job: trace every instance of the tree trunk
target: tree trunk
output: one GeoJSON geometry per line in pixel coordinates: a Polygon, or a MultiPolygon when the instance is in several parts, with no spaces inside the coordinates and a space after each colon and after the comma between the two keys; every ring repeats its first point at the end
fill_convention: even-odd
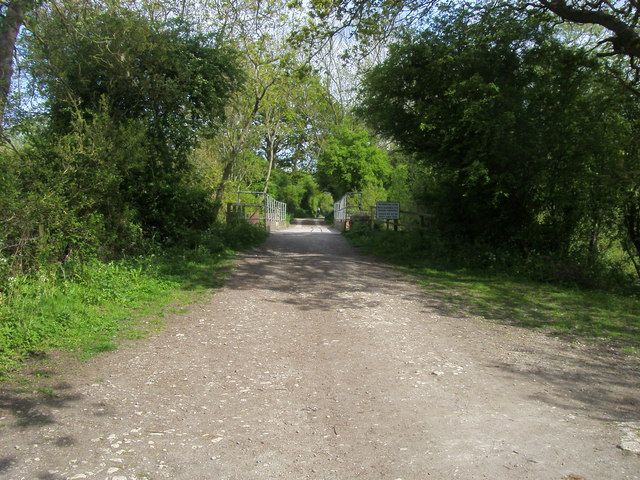
{"type": "Polygon", "coordinates": [[[275,141],[269,134],[266,139],[267,143],[267,148],[269,159],[268,169],[265,182],[264,192],[265,196],[268,192],[268,187],[272,170],[274,165],[275,153],[274,145],[275,141]]]}
{"type": "Polygon", "coordinates": [[[216,190],[214,199],[213,214],[214,220],[218,220],[219,213],[222,207],[223,200],[226,183],[230,178],[236,161],[237,154],[234,150],[230,156],[229,160],[226,164],[222,173],[222,177],[220,182],[216,190]]]}
{"type": "Polygon", "coordinates": [[[11,87],[11,83],[13,72],[13,56],[18,35],[23,22],[26,8],[26,1],[22,0],[13,0],[8,3],[4,17],[0,19],[0,133],[2,133],[6,107],[11,87]]]}
{"type": "Polygon", "coordinates": [[[565,0],[539,0],[539,4],[566,21],[582,24],[588,24],[599,25],[610,31],[613,35],[605,39],[612,45],[614,53],[625,55],[631,59],[633,68],[638,68],[633,60],[640,57],[640,35],[637,30],[640,8],[637,2],[620,2],[631,4],[627,7],[622,7],[618,9],[610,5],[618,3],[601,1],[591,2],[587,1],[579,2],[569,2],[565,0]],[[622,12],[623,8],[627,8],[628,12],[622,12]]]}
{"type": "Polygon", "coordinates": [[[636,261],[636,257],[640,257],[640,206],[635,198],[632,198],[627,205],[625,209],[625,213],[624,217],[628,238],[632,246],[629,250],[629,254],[633,263],[639,278],[640,278],[640,267],[636,261]],[[635,251],[631,251],[633,247],[635,251]]]}

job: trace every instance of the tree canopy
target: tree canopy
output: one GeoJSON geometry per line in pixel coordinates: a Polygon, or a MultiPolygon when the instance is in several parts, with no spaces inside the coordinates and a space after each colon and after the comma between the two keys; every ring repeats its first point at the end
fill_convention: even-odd
{"type": "Polygon", "coordinates": [[[320,185],[325,188],[337,198],[351,191],[360,191],[369,186],[381,187],[391,172],[391,166],[386,152],[377,146],[374,139],[366,129],[349,121],[345,121],[332,129],[318,158],[318,177],[320,185]]]}
{"type": "Polygon", "coordinates": [[[225,219],[224,206],[248,190],[285,199],[294,214],[330,213],[331,201],[350,191],[360,191],[367,206],[379,200],[393,200],[429,219],[431,230],[445,244],[508,254],[523,260],[552,257],[586,272],[640,270],[640,98],[636,76],[638,20],[636,3],[567,1],[491,2],[408,1],[302,2],[239,0],[167,2],[43,2],[8,0],[0,4],[0,121],[3,125],[0,166],[5,194],[0,200],[0,252],[23,263],[25,272],[71,243],[87,254],[110,258],[135,252],[151,244],[169,244],[196,237],[225,219]]]}
{"type": "Polygon", "coordinates": [[[434,185],[424,195],[422,203],[437,212],[441,228],[454,237],[506,247],[512,246],[527,252],[553,252],[567,256],[574,249],[593,252],[599,232],[616,229],[638,166],[633,137],[636,99],[621,85],[615,83],[592,55],[566,45],[551,33],[553,26],[531,17],[515,18],[509,8],[482,9],[454,8],[444,11],[430,27],[391,45],[387,59],[367,73],[363,85],[361,111],[373,127],[433,169],[434,185]]]}

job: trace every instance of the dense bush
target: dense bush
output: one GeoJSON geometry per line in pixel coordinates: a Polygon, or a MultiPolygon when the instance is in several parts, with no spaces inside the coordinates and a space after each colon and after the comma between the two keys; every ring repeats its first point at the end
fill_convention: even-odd
{"type": "Polygon", "coordinates": [[[243,80],[236,52],[217,37],[196,34],[185,24],[159,24],[128,10],[83,8],[77,12],[71,7],[64,11],[43,11],[27,34],[27,56],[30,74],[46,107],[44,114],[19,124],[9,134],[13,141],[0,147],[0,290],[9,277],[31,272],[49,264],[63,263],[68,257],[109,259],[146,252],[156,244],[184,245],[213,226],[214,220],[211,186],[202,181],[188,159],[201,136],[212,134],[223,116],[226,102],[243,80]]]}
{"type": "Polygon", "coordinates": [[[557,254],[526,254],[512,249],[496,250],[494,246],[482,242],[470,243],[465,241],[455,242],[435,229],[410,229],[397,232],[380,229],[371,230],[367,224],[358,223],[346,234],[355,245],[361,247],[366,251],[398,264],[417,267],[424,266],[448,269],[467,269],[487,273],[500,273],[540,281],[575,286],[616,290],[626,290],[632,287],[633,274],[622,252],[615,258],[595,264],[588,264],[557,254]]]}
{"type": "Polygon", "coordinates": [[[179,298],[182,290],[193,291],[219,285],[219,277],[215,271],[231,249],[247,248],[262,242],[267,235],[265,229],[243,222],[238,222],[231,225],[217,225],[205,232],[190,231],[184,243],[192,242],[190,247],[183,245],[163,248],[155,253],[107,262],[94,259],[71,259],[63,265],[58,263],[42,264],[37,274],[12,276],[0,291],[0,379],[27,357],[56,348],[74,351],[84,355],[115,348],[114,337],[127,329],[138,328],[131,320],[145,313],[159,313],[162,306],[179,298]]]}
{"type": "Polygon", "coordinates": [[[394,141],[408,155],[410,168],[423,173],[420,189],[415,191],[417,202],[434,215],[438,230],[452,245],[467,245],[470,251],[491,251],[496,258],[555,259],[548,262],[569,275],[574,268],[587,277],[599,270],[616,266],[611,254],[626,248],[634,259],[640,252],[640,227],[640,211],[637,207],[638,164],[638,97],[610,74],[616,65],[605,65],[589,52],[567,45],[545,18],[521,15],[506,6],[481,5],[474,7],[456,6],[444,9],[423,31],[412,33],[390,47],[388,58],[370,70],[364,81],[361,112],[376,130],[394,141]]]}

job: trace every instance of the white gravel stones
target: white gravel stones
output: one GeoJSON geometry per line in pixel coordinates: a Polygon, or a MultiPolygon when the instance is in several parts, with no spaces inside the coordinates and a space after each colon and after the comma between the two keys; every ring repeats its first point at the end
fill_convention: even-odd
{"type": "Polygon", "coordinates": [[[471,479],[558,479],[575,470],[588,479],[633,480],[640,477],[640,458],[632,453],[635,440],[602,418],[634,417],[638,387],[635,363],[626,374],[613,359],[572,349],[567,355],[560,340],[551,340],[540,333],[446,313],[435,296],[388,268],[356,254],[338,234],[312,234],[302,229],[273,234],[259,255],[242,258],[226,286],[184,314],[169,315],[165,331],[100,357],[65,374],[71,384],[53,405],[40,405],[53,422],[46,425],[19,425],[26,412],[21,405],[13,410],[0,407],[0,478],[23,480],[40,478],[88,480],[269,479],[345,479],[378,480],[471,479]]]}
{"type": "Polygon", "coordinates": [[[619,424],[623,432],[623,436],[618,446],[621,450],[640,455],[640,422],[624,422],[619,424]]]}

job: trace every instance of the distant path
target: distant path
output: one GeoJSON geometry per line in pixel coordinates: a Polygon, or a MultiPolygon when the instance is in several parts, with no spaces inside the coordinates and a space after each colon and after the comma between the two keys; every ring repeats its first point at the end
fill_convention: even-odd
{"type": "Polygon", "coordinates": [[[356,254],[341,236],[319,225],[302,225],[272,234],[264,248],[244,255],[226,286],[185,314],[173,316],[164,332],[96,359],[63,376],[64,382],[46,402],[35,403],[10,391],[0,391],[0,478],[35,479],[248,479],[485,479],[501,480],[581,478],[592,480],[640,478],[640,457],[617,448],[625,434],[618,422],[640,420],[640,389],[637,364],[625,365],[620,358],[579,345],[575,347],[543,334],[477,319],[448,317],[428,293],[393,270],[356,254]]]}

